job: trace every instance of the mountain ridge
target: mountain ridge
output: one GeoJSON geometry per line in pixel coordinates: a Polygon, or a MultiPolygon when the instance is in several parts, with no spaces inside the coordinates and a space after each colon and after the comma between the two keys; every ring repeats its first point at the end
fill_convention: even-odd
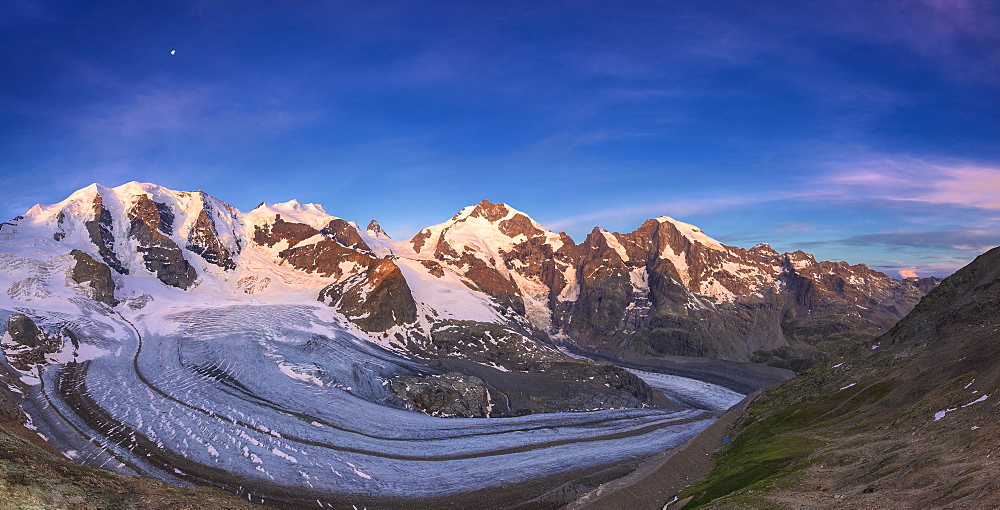
{"type": "MultiPolygon", "coordinates": [[[[432,337],[433,323],[440,318],[504,324],[526,336],[621,359],[691,356],[741,361],[758,360],[793,368],[826,356],[822,344],[846,334],[880,334],[910,309],[936,279],[898,280],[859,264],[820,261],[801,251],[779,254],[764,242],[748,249],[723,245],[695,226],[665,216],[649,219],[634,231],[622,234],[597,227],[579,244],[563,232],[555,233],[508,204],[483,201],[464,208],[446,222],[423,229],[407,240],[394,241],[377,225],[367,229],[327,213],[320,204],[262,203],[246,214],[204,192],[174,191],[154,184],[131,182],[112,189],[93,183],[53,206],[34,205],[21,219],[49,226],[53,239],[86,253],[113,269],[118,280],[135,271],[153,272],[164,284],[184,289],[208,277],[229,281],[230,272],[239,273],[244,289],[259,293],[278,278],[236,268],[238,259],[261,260],[311,276],[310,289],[325,277],[336,281],[313,290],[332,305],[349,307],[361,328],[395,350],[432,337]],[[441,292],[464,296],[465,305],[441,292]],[[397,290],[370,292],[386,284],[397,290]],[[391,278],[370,278],[377,271],[391,278]],[[711,317],[726,316],[720,325],[711,317]]],[[[302,277],[286,275],[285,280],[305,282],[302,277]]]]}

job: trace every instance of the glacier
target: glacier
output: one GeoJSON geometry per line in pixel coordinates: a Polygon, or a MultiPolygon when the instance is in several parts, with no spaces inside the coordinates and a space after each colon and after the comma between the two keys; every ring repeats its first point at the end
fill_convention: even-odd
{"type": "MultiPolygon", "coordinates": [[[[622,474],[614,469],[682,444],[704,429],[744,395],[709,383],[651,372],[633,371],[674,405],[668,409],[628,408],[481,418],[440,418],[414,411],[390,389],[392,377],[436,375],[441,371],[400,349],[388,336],[367,333],[341,311],[317,300],[318,293],[335,279],[288,265],[279,255],[290,243],[251,244],[258,226],[271,224],[280,215],[311,226],[334,225],[319,205],[294,202],[261,206],[246,215],[200,192],[176,192],[148,184],[131,183],[117,188],[87,187],[55,206],[36,206],[24,217],[0,225],[0,322],[22,313],[46,332],[72,331],[73,337],[29,367],[11,365],[19,348],[5,332],[0,363],[14,378],[7,389],[22,394],[26,425],[73,461],[130,475],[150,476],[181,486],[210,485],[234,492],[247,499],[288,508],[366,507],[407,507],[417,502],[454,502],[478,493],[483,507],[519,503],[559,490],[566,482],[604,472],[604,479],[622,474]],[[197,272],[198,280],[189,288],[170,287],[146,260],[123,215],[147,194],[174,211],[160,217],[162,232],[197,272]],[[132,272],[113,274],[115,306],[97,301],[93,289],[70,279],[75,264],[69,249],[81,249],[99,260],[89,222],[101,215],[91,206],[98,193],[114,218],[106,244],[132,272]],[[189,243],[200,219],[211,213],[213,236],[200,250],[216,249],[214,260],[191,254],[189,243]],[[224,266],[224,251],[240,261],[236,269],[224,266]]],[[[431,279],[424,256],[398,248],[404,244],[363,234],[374,254],[394,259],[420,306],[419,327],[430,318],[499,320],[491,300],[450,269],[431,279]]],[[[481,240],[452,232],[456,239],[471,243],[481,240]]],[[[560,238],[544,239],[555,247],[560,238]]]]}
{"type": "MultiPolygon", "coordinates": [[[[372,498],[421,499],[466,493],[490,487],[527,482],[562,472],[591,468],[649,455],[685,442],[713,422],[717,413],[696,407],[682,410],[623,409],[479,419],[437,418],[406,410],[387,389],[386,381],[394,375],[435,373],[431,368],[401,357],[355,335],[332,310],[318,305],[233,304],[211,307],[184,307],[173,305],[118,312],[81,307],[79,315],[33,308],[32,315],[43,326],[71,325],[83,342],[107,354],[90,359],[45,365],[23,406],[40,435],[78,462],[130,474],[150,475],[180,485],[210,484],[225,487],[252,498],[293,506],[337,503],[353,496],[363,503],[372,498]]],[[[688,390],[720,409],[720,394],[733,399],[730,391],[690,379],[688,390]]],[[[677,388],[684,388],[683,378],[659,375],[677,388]]],[[[7,305],[0,318],[25,309],[7,305]]]]}

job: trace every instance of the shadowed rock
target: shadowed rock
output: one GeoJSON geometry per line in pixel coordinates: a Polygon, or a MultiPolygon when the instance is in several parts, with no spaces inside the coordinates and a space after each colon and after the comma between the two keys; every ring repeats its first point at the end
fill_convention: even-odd
{"type": "Polygon", "coordinates": [[[479,378],[454,372],[444,374],[424,377],[414,376],[397,376],[391,380],[391,388],[393,392],[416,409],[432,416],[475,418],[489,417],[493,404],[488,386],[479,378]]]}
{"type": "Polygon", "coordinates": [[[131,222],[129,230],[129,237],[137,242],[137,251],[141,256],[146,268],[155,274],[158,279],[165,284],[182,289],[188,289],[197,278],[197,272],[184,257],[180,247],[169,237],[159,230],[161,219],[159,209],[147,195],[140,195],[135,204],[128,212],[128,217],[131,222]]]}
{"type": "Polygon", "coordinates": [[[110,268],[105,264],[95,260],[85,252],[78,250],[72,250],[71,254],[76,261],[71,273],[71,279],[77,283],[88,283],[92,291],[92,295],[95,300],[113,306],[119,304],[114,295],[115,286],[110,268]]]}
{"type": "Polygon", "coordinates": [[[118,257],[114,249],[115,240],[113,232],[113,219],[109,210],[103,206],[103,200],[100,194],[97,194],[93,203],[94,219],[85,222],[84,224],[91,240],[97,248],[99,253],[107,265],[120,274],[129,274],[129,270],[118,257]]]}

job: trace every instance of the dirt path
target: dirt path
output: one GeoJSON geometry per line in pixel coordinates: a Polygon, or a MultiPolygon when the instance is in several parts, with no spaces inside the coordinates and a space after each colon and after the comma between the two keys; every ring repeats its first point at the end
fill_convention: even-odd
{"type": "Polygon", "coordinates": [[[712,468],[712,454],[718,449],[733,423],[745,410],[760,391],[751,394],[723,415],[714,423],[690,441],[679,447],[662,452],[651,458],[630,475],[603,485],[567,506],[564,510],[616,510],[624,508],[635,509],[661,509],[667,501],[686,487],[705,476],[712,468]]]}

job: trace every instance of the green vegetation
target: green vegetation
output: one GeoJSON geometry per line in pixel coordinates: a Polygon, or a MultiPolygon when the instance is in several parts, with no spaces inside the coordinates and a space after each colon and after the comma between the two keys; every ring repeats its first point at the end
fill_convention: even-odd
{"type": "Polygon", "coordinates": [[[756,497],[750,491],[758,493],[811,465],[814,458],[812,454],[825,445],[822,428],[844,421],[858,408],[882,399],[898,384],[894,381],[883,381],[865,386],[857,386],[829,393],[817,391],[823,382],[821,372],[812,372],[771,390],[758,399],[736,425],[733,440],[715,457],[715,466],[708,476],[685,491],[681,497],[692,497],[685,510],[699,507],[722,497],[727,501],[757,508],[756,497]]]}
{"type": "Polygon", "coordinates": [[[692,495],[693,499],[685,508],[694,508],[724,496],[763,486],[772,478],[799,470],[805,463],[804,458],[820,445],[818,441],[801,436],[790,434],[765,438],[755,441],[741,439],[716,459],[718,466],[703,480],[685,492],[685,496],[692,495]]]}

